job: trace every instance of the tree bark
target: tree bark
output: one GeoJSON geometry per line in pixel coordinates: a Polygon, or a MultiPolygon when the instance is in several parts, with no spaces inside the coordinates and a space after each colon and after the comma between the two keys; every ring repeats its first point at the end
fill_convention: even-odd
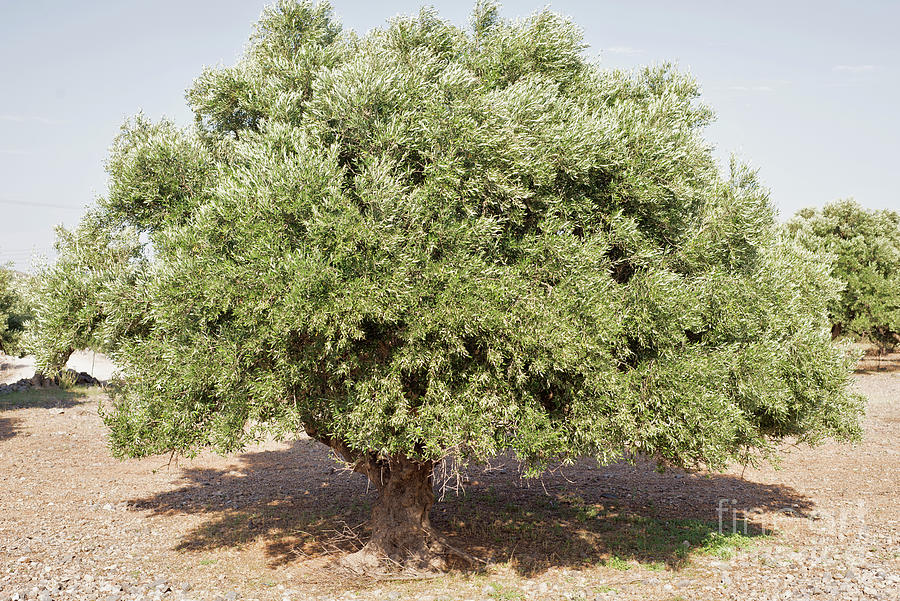
{"type": "Polygon", "coordinates": [[[442,570],[448,567],[447,559],[448,555],[458,555],[464,559],[469,559],[465,554],[450,547],[431,526],[429,514],[435,499],[433,488],[434,480],[434,462],[430,460],[416,460],[401,456],[380,456],[371,452],[361,452],[350,449],[342,441],[321,436],[314,428],[307,427],[307,434],[331,447],[356,472],[366,475],[380,493],[373,507],[369,523],[371,538],[360,550],[342,559],[341,564],[355,571],[369,573],[378,571],[415,570],[442,570]]]}
{"type": "Polygon", "coordinates": [[[372,481],[379,490],[379,496],[373,507],[369,525],[372,533],[371,539],[363,548],[348,559],[350,564],[359,563],[371,567],[387,562],[404,568],[423,569],[441,569],[445,567],[443,556],[443,545],[430,523],[429,513],[435,499],[433,488],[433,461],[418,462],[402,457],[393,457],[383,463],[372,481]]]}

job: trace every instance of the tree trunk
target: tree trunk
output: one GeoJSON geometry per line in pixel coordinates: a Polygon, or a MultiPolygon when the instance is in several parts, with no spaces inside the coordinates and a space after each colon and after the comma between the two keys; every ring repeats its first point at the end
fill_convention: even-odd
{"type": "Polygon", "coordinates": [[[60,371],[64,370],[69,359],[76,349],[70,347],[68,350],[62,352],[57,358],[56,364],[51,367],[50,373],[56,373],[56,376],[50,376],[38,368],[32,378],[32,385],[35,387],[41,387],[52,386],[58,384],[59,380],[58,376],[60,371]]]}
{"type": "Polygon", "coordinates": [[[434,480],[434,462],[430,460],[415,460],[402,456],[382,456],[372,452],[362,452],[351,449],[343,441],[322,435],[313,427],[308,424],[305,428],[309,436],[327,445],[355,471],[368,477],[380,494],[373,507],[370,522],[371,538],[360,550],[342,559],[340,563],[354,571],[366,573],[401,570],[430,571],[446,569],[449,565],[448,558],[453,556],[469,564],[476,559],[450,545],[431,527],[429,513],[435,499],[433,488],[434,480]]]}
{"type": "Polygon", "coordinates": [[[437,570],[446,568],[446,549],[440,537],[431,527],[429,513],[435,499],[433,488],[433,473],[434,465],[432,461],[416,461],[401,457],[392,457],[386,460],[370,461],[366,473],[379,492],[379,496],[373,508],[369,525],[372,533],[371,538],[363,548],[343,560],[344,565],[358,571],[369,571],[381,568],[396,568],[420,570],[437,570]]]}

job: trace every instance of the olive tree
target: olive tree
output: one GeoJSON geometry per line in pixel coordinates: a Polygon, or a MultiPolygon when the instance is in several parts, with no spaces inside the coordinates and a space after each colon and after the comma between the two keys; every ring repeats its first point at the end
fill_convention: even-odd
{"type": "Polygon", "coordinates": [[[0,267],[0,353],[15,355],[21,352],[20,340],[27,324],[31,317],[31,311],[25,290],[27,286],[27,278],[23,274],[18,274],[11,269],[0,267]]]}
{"type": "Polygon", "coordinates": [[[500,19],[495,5],[479,3],[466,30],[440,19],[428,9],[360,36],[342,30],[326,4],[282,2],[265,11],[237,65],[204,70],[187,93],[197,121],[188,129],[138,116],[125,124],[108,158],[109,188],[91,219],[100,243],[135,231],[136,255],[126,261],[73,270],[105,282],[93,323],[123,376],[103,412],[117,456],[237,450],[267,435],[290,439],[305,431],[370,480],[380,493],[372,511],[370,543],[350,560],[369,564],[385,557],[408,566],[438,566],[448,548],[429,523],[435,463],[449,457],[464,463],[507,452],[537,474],[549,464],[588,455],[604,463],[646,455],[665,465],[712,469],[769,456],[785,436],[808,443],[858,437],[861,401],[847,389],[851,360],[831,342],[826,308],[840,287],[816,257],[779,231],[771,204],[753,172],[735,163],[722,174],[701,131],[712,117],[693,79],[668,65],[631,72],[603,69],[586,57],[581,32],[573,23],[547,10],[513,23],[500,19]]]}
{"type": "Polygon", "coordinates": [[[832,299],[829,308],[835,337],[843,334],[860,339],[867,339],[878,344],[882,349],[895,345],[900,335],[900,214],[887,210],[867,210],[850,199],[832,202],[821,209],[801,209],[788,224],[789,229],[805,247],[833,261],[833,275],[844,284],[840,295],[832,299]]]}

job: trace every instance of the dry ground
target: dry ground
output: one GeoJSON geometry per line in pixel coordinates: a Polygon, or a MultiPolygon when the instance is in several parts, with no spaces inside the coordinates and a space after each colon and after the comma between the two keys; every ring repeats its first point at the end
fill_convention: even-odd
{"type": "MultiPolygon", "coordinates": [[[[321,445],[308,440],[265,444],[228,457],[210,455],[171,464],[164,457],[119,462],[109,456],[96,405],[105,398],[101,390],[44,390],[0,396],[0,599],[196,599],[361,599],[483,600],[506,599],[900,599],[900,355],[866,363],[855,378],[870,404],[861,445],[787,449],[781,469],[739,469],[718,476],[653,471],[648,465],[599,467],[587,460],[532,481],[521,480],[511,461],[472,471],[461,491],[449,490],[433,512],[434,522],[458,546],[490,562],[481,572],[414,581],[375,581],[352,578],[333,569],[332,558],[356,548],[373,495],[362,478],[343,472],[321,445]],[[723,536],[719,531],[717,507],[721,507],[723,536]]],[[[0,381],[16,380],[8,364],[0,381]]]]}

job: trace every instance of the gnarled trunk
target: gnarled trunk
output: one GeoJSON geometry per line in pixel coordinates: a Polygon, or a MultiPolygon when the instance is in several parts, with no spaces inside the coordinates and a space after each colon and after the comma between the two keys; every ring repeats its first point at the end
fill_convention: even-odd
{"type": "Polygon", "coordinates": [[[435,499],[433,488],[433,461],[415,461],[402,457],[391,457],[370,467],[367,474],[380,493],[373,507],[369,525],[373,536],[363,548],[345,559],[343,564],[355,569],[373,569],[386,563],[395,567],[432,570],[446,568],[444,545],[430,524],[429,513],[435,499]]]}
{"type": "Polygon", "coordinates": [[[32,378],[32,387],[44,387],[57,385],[59,381],[58,373],[65,369],[68,361],[75,350],[71,347],[61,353],[56,358],[55,364],[51,368],[50,373],[56,373],[56,376],[48,375],[40,369],[36,369],[35,373],[32,378]]]}
{"type": "Polygon", "coordinates": [[[341,441],[320,435],[314,428],[307,427],[307,434],[329,446],[357,472],[366,475],[380,493],[373,507],[369,525],[372,533],[371,538],[362,549],[344,558],[342,564],[354,570],[367,572],[386,569],[437,570],[447,568],[447,555],[456,555],[468,561],[470,557],[446,544],[430,523],[429,512],[435,500],[433,488],[434,478],[434,462],[430,460],[415,460],[402,456],[382,456],[352,450],[341,441]]]}

